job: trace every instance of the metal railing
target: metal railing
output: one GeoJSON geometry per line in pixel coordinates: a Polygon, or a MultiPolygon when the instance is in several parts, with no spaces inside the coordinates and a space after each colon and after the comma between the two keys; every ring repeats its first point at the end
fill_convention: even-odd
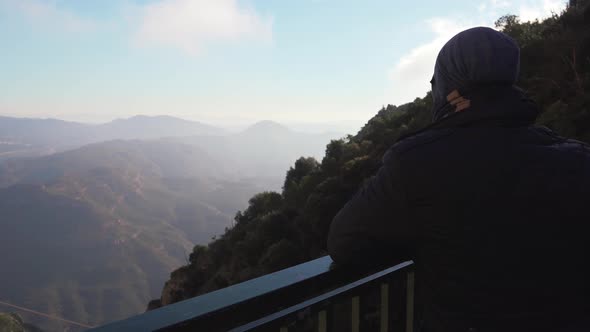
{"type": "Polygon", "coordinates": [[[334,268],[329,255],[321,258],[187,300],[159,308],[131,318],[92,329],[93,332],[134,331],[272,331],[280,332],[309,331],[325,332],[332,331],[401,331],[412,332],[414,319],[414,277],[413,262],[409,261],[391,267],[367,269],[334,268]]]}

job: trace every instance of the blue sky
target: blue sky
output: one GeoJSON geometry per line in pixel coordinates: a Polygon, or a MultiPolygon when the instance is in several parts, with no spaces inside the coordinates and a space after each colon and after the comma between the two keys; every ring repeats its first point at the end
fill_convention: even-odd
{"type": "Polygon", "coordinates": [[[360,0],[10,0],[0,0],[0,115],[31,117],[50,117],[89,122],[100,122],[140,114],[165,114],[222,125],[232,125],[266,119],[287,123],[302,122],[365,122],[384,104],[398,104],[410,101],[426,93],[436,53],[447,39],[463,29],[480,25],[492,26],[497,17],[507,13],[517,14],[527,20],[546,16],[565,7],[565,1],[555,0],[410,1],[360,0]]]}

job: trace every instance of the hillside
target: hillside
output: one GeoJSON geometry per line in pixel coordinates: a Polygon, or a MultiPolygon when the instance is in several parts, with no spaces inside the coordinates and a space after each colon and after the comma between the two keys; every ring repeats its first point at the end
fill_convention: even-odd
{"type": "MultiPolygon", "coordinates": [[[[184,263],[194,244],[205,243],[231,225],[233,212],[243,207],[249,196],[263,188],[255,184],[232,180],[222,164],[195,146],[162,141],[113,141],[86,146],[79,149],[35,159],[12,160],[0,164],[0,260],[5,268],[0,276],[0,292],[4,301],[92,325],[130,316],[143,310],[146,302],[158,294],[160,286],[173,268],[184,263]]],[[[24,319],[49,330],[61,330],[66,326],[23,314],[24,319]]]]}
{"type": "MultiPolygon", "coordinates": [[[[169,304],[325,255],[325,242],[330,222],[337,212],[364,181],[375,172],[385,151],[402,136],[425,127],[430,123],[431,96],[427,96],[404,105],[383,107],[356,135],[329,143],[321,162],[308,158],[299,158],[287,173],[282,192],[264,192],[253,197],[248,208],[236,215],[236,224],[222,236],[205,246],[196,246],[189,258],[190,263],[174,271],[164,287],[161,298],[152,303],[152,307],[169,304]]],[[[566,136],[590,142],[590,8],[585,12],[571,9],[541,22],[520,23],[516,16],[505,16],[498,21],[498,26],[518,41],[522,48],[522,69],[519,83],[541,107],[543,112],[538,119],[538,124],[547,126],[566,136]]]]}

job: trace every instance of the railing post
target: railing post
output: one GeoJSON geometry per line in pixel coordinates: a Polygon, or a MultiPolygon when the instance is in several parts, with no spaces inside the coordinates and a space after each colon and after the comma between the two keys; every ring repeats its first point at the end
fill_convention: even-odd
{"type": "Polygon", "coordinates": [[[351,331],[354,332],[359,332],[360,330],[360,297],[355,295],[352,299],[351,304],[351,331]]]}
{"type": "Polygon", "coordinates": [[[406,332],[414,332],[414,302],[415,278],[414,271],[410,271],[407,273],[407,277],[406,304],[406,332]]]}
{"type": "Polygon", "coordinates": [[[381,285],[381,294],[380,317],[380,332],[389,332],[389,286],[386,282],[381,285]]]}
{"type": "Polygon", "coordinates": [[[318,313],[318,332],[327,332],[327,311],[325,310],[323,310],[318,313]]]}

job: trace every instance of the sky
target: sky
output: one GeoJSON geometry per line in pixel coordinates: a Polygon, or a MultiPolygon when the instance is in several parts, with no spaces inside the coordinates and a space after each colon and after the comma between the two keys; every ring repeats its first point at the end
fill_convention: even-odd
{"type": "Polygon", "coordinates": [[[168,115],[220,125],[237,125],[262,120],[272,120],[284,123],[322,123],[363,124],[384,105],[406,103],[426,94],[437,53],[447,40],[460,31],[475,26],[494,26],[494,21],[504,14],[517,14],[525,21],[546,17],[565,8],[566,0],[460,0],[456,1],[326,0],[0,0],[0,115],[8,116],[53,118],[94,123],[141,114],[150,115],[168,115]]]}

